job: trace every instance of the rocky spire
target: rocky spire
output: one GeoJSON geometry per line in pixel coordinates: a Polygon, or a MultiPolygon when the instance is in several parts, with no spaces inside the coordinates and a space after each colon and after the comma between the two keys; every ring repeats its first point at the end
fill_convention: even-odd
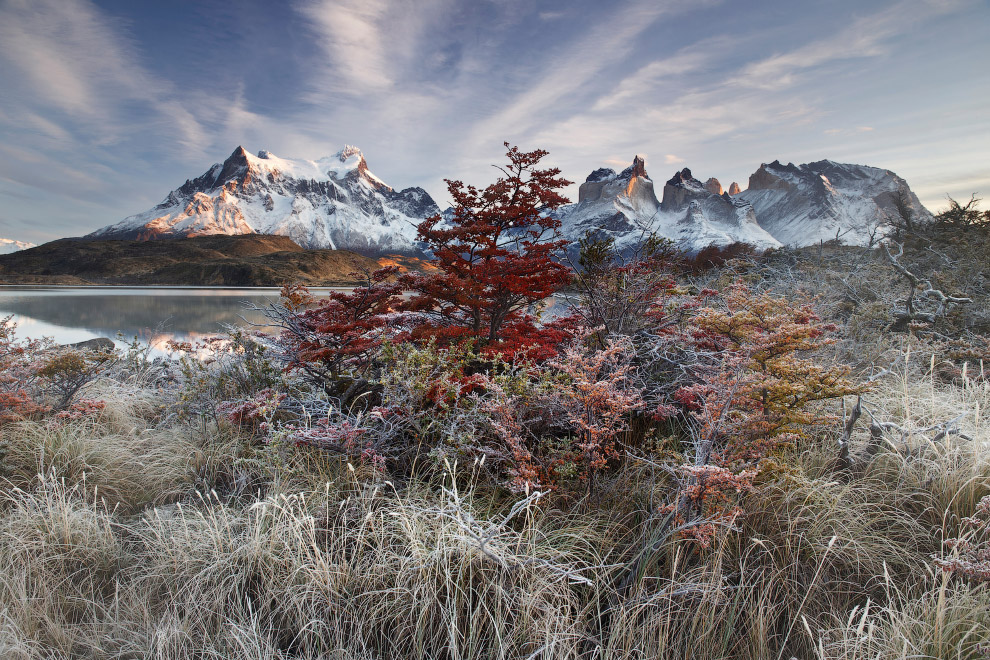
{"type": "Polygon", "coordinates": [[[225,160],[219,173],[216,177],[214,184],[216,188],[224,185],[231,181],[235,181],[239,183],[243,186],[250,169],[247,152],[242,146],[238,146],[229,157],[225,160]]]}
{"type": "Polygon", "coordinates": [[[728,189],[728,195],[735,195],[741,192],[741,188],[737,182],[732,182],[728,189]]]}
{"type": "Polygon", "coordinates": [[[723,192],[723,188],[720,182],[716,178],[712,177],[707,180],[704,185],[705,189],[713,194],[717,195],[721,195],[723,192]]]}
{"type": "Polygon", "coordinates": [[[633,161],[631,177],[644,177],[648,178],[645,168],[645,160],[641,155],[636,155],[633,161]]]}
{"type": "Polygon", "coordinates": [[[692,171],[688,168],[685,168],[680,171],[675,173],[671,179],[667,181],[667,185],[679,185],[685,182],[693,179],[692,171]]]}

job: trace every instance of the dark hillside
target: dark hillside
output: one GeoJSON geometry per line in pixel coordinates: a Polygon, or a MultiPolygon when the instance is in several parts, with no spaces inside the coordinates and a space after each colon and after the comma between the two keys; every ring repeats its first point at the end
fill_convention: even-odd
{"type": "Polygon", "coordinates": [[[209,236],[151,242],[112,240],[61,239],[33,248],[0,257],[0,284],[170,285],[177,286],[276,286],[296,282],[314,285],[342,284],[355,281],[353,274],[380,266],[375,260],[344,250],[305,250],[288,238],[279,236],[243,235],[239,236],[209,236]]]}

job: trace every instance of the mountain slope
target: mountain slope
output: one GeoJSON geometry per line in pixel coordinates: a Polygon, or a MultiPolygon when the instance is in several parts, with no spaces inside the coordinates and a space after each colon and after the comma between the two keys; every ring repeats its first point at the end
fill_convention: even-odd
{"type": "Polygon", "coordinates": [[[678,172],[664,185],[662,202],[657,200],[653,182],[646,172],[644,159],[636,155],[632,165],[620,173],[608,168],[594,170],[580,187],[578,203],[562,207],[559,212],[564,236],[574,242],[588,233],[612,237],[620,249],[631,246],[652,232],[671,240],[680,248],[695,253],[711,244],[722,246],[744,241],[762,250],[781,245],[758,225],[752,208],[748,203],[721,193],[721,185],[714,178],[705,183],[694,178],[688,168],[678,172]]]}
{"type": "Polygon", "coordinates": [[[378,179],[369,169],[362,153],[355,147],[347,146],[333,156],[314,161],[281,159],[265,150],[253,156],[239,146],[226,161],[214,165],[207,172],[175,189],[156,207],[94,232],[87,237],[143,240],[220,234],[233,235],[257,233],[286,236],[303,247],[345,249],[369,255],[388,253],[417,254],[416,227],[421,220],[438,212],[439,208],[424,189],[413,188],[397,191],[378,179]]]}
{"type": "Polygon", "coordinates": [[[376,269],[382,262],[351,252],[340,250],[305,250],[286,237],[254,235],[240,236],[214,235],[172,240],[165,251],[160,244],[144,241],[64,239],[0,257],[0,284],[92,284],[210,286],[277,286],[297,282],[313,285],[345,284],[360,279],[353,274],[376,269]]]}
{"type": "Polygon", "coordinates": [[[932,214],[924,208],[905,180],[888,170],[873,167],[823,160],[798,166],[791,163],[783,165],[778,161],[763,165],[750,177],[748,189],[733,196],[752,205],[760,225],[782,243],[797,246],[804,246],[839,237],[846,244],[866,245],[883,236],[888,229],[890,221],[903,222],[903,214],[910,214],[918,224],[932,221],[932,214]]]}
{"type": "MultiPolygon", "coordinates": [[[[802,165],[763,164],[749,179],[749,188],[742,192],[734,181],[726,192],[718,179],[697,180],[687,168],[675,173],[663,186],[661,202],[641,156],[636,156],[629,167],[618,173],[608,168],[595,169],[580,187],[578,202],[558,209],[563,235],[574,243],[588,232],[614,238],[619,248],[631,246],[652,232],[672,240],[680,248],[694,253],[710,245],[749,244],[761,250],[785,245],[805,246],[838,237],[845,243],[865,245],[883,236],[891,221],[902,222],[906,213],[918,224],[933,220],[903,179],[888,170],[825,160],[802,165]]],[[[158,206],[90,234],[90,238],[145,240],[208,235],[263,234],[285,236],[304,247],[345,249],[372,256],[387,254],[424,256],[416,237],[418,223],[440,211],[432,198],[421,187],[395,191],[372,173],[359,149],[347,146],[334,155],[315,161],[282,159],[264,150],[253,156],[239,146],[229,158],[171,192],[158,206]]]]}

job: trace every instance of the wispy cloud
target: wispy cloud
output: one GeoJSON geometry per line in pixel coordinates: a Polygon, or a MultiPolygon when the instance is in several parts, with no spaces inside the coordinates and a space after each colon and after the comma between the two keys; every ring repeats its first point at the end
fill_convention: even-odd
{"type": "Polygon", "coordinates": [[[825,38],[812,41],[804,46],[785,53],[780,53],[745,66],[733,80],[736,85],[766,90],[779,89],[794,84],[801,73],[836,61],[884,56],[889,52],[889,39],[935,15],[959,8],[960,3],[952,0],[941,2],[926,0],[904,0],[872,14],[855,19],[848,27],[825,38]]]}
{"type": "MultiPolygon", "coordinates": [[[[547,121],[546,111],[553,109],[571,95],[582,90],[606,69],[625,60],[635,48],[637,38],[654,24],[662,15],[684,9],[682,3],[666,0],[651,0],[643,2],[634,2],[617,11],[607,20],[593,28],[559,55],[542,63],[541,73],[497,112],[475,129],[473,143],[484,144],[508,135],[520,135],[533,126],[547,121]]],[[[711,3],[696,3],[697,8],[711,3]]]]}
{"type": "MultiPolygon", "coordinates": [[[[665,165],[725,160],[734,140],[751,145],[765,135],[758,148],[790,142],[790,150],[809,142],[810,129],[830,115],[828,95],[842,88],[842,78],[832,79],[822,73],[828,65],[851,66],[854,58],[883,57],[901,46],[897,40],[926,22],[950,11],[960,11],[969,4],[964,0],[952,3],[901,0],[822,34],[819,39],[773,55],[753,57],[764,48],[735,35],[707,37],[644,65],[605,89],[590,107],[545,124],[535,138],[539,144],[567,144],[586,153],[600,153],[614,159],[615,154],[642,148],[673,151],[678,162],[665,159],[665,165]]],[[[778,145],[771,154],[760,153],[740,170],[733,167],[730,176],[742,180],[762,157],[773,158],[784,150],[778,145]]],[[[836,130],[849,136],[870,134],[872,125],[856,124],[846,128],[820,128],[816,134],[837,135],[826,131],[836,130]]],[[[822,157],[820,144],[813,157],[822,157]]]]}
{"type": "Polygon", "coordinates": [[[172,31],[168,47],[149,37],[160,18],[141,3],[118,3],[103,9],[92,0],[0,0],[0,195],[6,220],[30,227],[34,217],[64,218],[65,235],[81,233],[149,206],[186,177],[200,173],[239,144],[292,157],[319,158],[348,141],[363,147],[375,172],[396,186],[423,185],[444,204],[443,176],[481,183],[490,179],[503,140],[547,149],[568,178],[579,179],[603,162],[620,169],[637,153],[657,153],[654,169],[689,166],[700,174],[743,181],[761,160],[829,157],[890,167],[928,191],[962,180],[960,150],[982,156],[990,146],[986,108],[988,82],[978,29],[989,13],[980,0],[844,0],[782,12],[718,1],[636,0],[602,3],[591,0],[505,0],[396,2],[391,0],[291,0],[291,6],[253,4],[235,16],[215,16],[215,6],[174,5],[166,15],[193,28],[172,31]],[[249,53],[250,66],[231,59],[231,43],[249,53]],[[243,24],[259,12],[279,25],[243,24]]]}
{"type": "Polygon", "coordinates": [[[704,68],[709,66],[734,46],[736,40],[720,36],[702,40],[680,50],[671,56],[651,61],[620,81],[613,90],[597,99],[591,111],[598,111],[619,108],[628,103],[641,99],[645,94],[655,99],[663,93],[663,84],[672,79],[683,79],[698,75],[704,68]]]}
{"type": "Polygon", "coordinates": [[[826,129],[822,132],[826,135],[832,136],[867,133],[874,131],[874,127],[868,126],[858,126],[854,128],[834,128],[826,129]]]}
{"type": "Polygon", "coordinates": [[[307,23],[325,60],[318,61],[309,78],[316,99],[321,100],[342,95],[372,100],[381,95],[401,92],[425,82],[431,73],[450,65],[450,53],[442,51],[441,45],[446,43],[441,26],[456,15],[456,3],[452,0],[425,0],[412,4],[397,3],[386,0],[302,0],[293,6],[307,23]]]}
{"type": "Polygon", "coordinates": [[[299,10],[311,21],[323,48],[329,59],[328,66],[336,72],[339,84],[335,91],[356,94],[387,89],[393,85],[394,68],[390,67],[387,55],[389,51],[380,24],[390,11],[386,0],[328,0],[300,6],[299,10]]]}
{"type": "Polygon", "coordinates": [[[136,63],[141,59],[134,45],[118,33],[117,26],[86,0],[11,0],[4,5],[0,22],[0,56],[17,76],[5,79],[5,86],[12,86],[19,94],[6,95],[8,110],[47,132],[50,137],[67,138],[74,132],[69,127],[77,124],[85,129],[86,140],[98,144],[112,144],[125,138],[128,131],[141,130],[149,123],[163,122],[179,144],[194,148],[204,143],[204,128],[185,107],[173,99],[174,90],[170,84],[154,76],[136,63]],[[123,108],[139,106],[149,119],[145,122],[135,121],[133,116],[123,121],[123,108]]]}

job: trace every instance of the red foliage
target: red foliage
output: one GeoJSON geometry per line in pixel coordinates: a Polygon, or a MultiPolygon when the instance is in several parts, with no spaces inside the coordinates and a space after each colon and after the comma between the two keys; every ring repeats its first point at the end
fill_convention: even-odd
{"type": "Polygon", "coordinates": [[[697,360],[691,369],[693,382],[679,388],[673,395],[695,423],[693,464],[682,466],[679,502],[669,508],[678,524],[699,523],[688,532],[704,545],[717,526],[727,526],[742,512],[731,501],[748,488],[762,461],[782,446],[803,435],[808,425],[822,418],[810,406],[814,403],[862,391],[848,380],[849,368],[822,363],[819,351],[831,342],[827,335],[836,328],[820,321],[808,305],[796,306],[767,294],[756,294],[743,284],[735,284],[723,295],[707,297],[708,306],[695,307],[679,339],[693,347],[697,360]]]}
{"type": "Polygon", "coordinates": [[[19,420],[48,411],[49,407],[39,401],[38,384],[38,373],[43,367],[43,351],[52,347],[51,343],[39,340],[18,340],[15,335],[16,326],[9,317],[0,320],[0,423],[19,420]]]}
{"type": "Polygon", "coordinates": [[[679,467],[680,477],[684,484],[681,490],[680,512],[673,503],[662,510],[666,513],[674,513],[676,521],[682,525],[687,522],[685,511],[700,512],[704,517],[690,520],[693,524],[684,525],[682,536],[692,540],[704,548],[708,548],[720,529],[731,529],[737,518],[744,514],[743,509],[736,502],[737,496],[751,489],[756,470],[735,471],[718,465],[699,466],[684,465],[679,467]]]}
{"type": "Polygon", "coordinates": [[[414,293],[403,308],[417,313],[423,322],[412,331],[414,341],[435,340],[441,347],[472,339],[485,355],[500,353],[508,357],[521,353],[551,354],[561,334],[541,327],[528,310],[569,282],[569,270],[557,260],[565,244],[559,233],[560,221],[547,214],[568,201],[555,191],[570,183],[559,177],[560,169],[536,169],[547,151],[522,152],[506,143],[509,162],[496,182],[481,190],[452,179],[446,182],[455,203],[452,217],[447,221],[437,214],[419,225],[419,238],[432,250],[436,272],[403,275],[401,285],[414,293]]]}
{"type": "Polygon", "coordinates": [[[264,388],[247,400],[227,401],[220,404],[219,411],[226,416],[228,420],[235,424],[245,426],[256,426],[270,420],[279,407],[286,398],[286,394],[274,391],[270,388],[264,388]]]}
{"type": "Polygon", "coordinates": [[[385,458],[377,452],[371,440],[360,442],[368,429],[356,426],[348,420],[333,422],[325,417],[310,426],[301,426],[287,425],[282,429],[287,432],[286,439],[298,446],[309,446],[338,453],[372,466],[381,472],[385,466],[385,458]]]}
{"type": "Polygon", "coordinates": [[[349,292],[331,291],[325,298],[315,299],[303,285],[285,286],[281,294],[282,305],[286,311],[281,318],[283,330],[282,339],[288,346],[292,359],[289,367],[299,368],[322,380],[338,378],[345,370],[362,371],[380,346],[388,331],[390,318],[398,302],[401,290],[397,283],[389,281],[399,270],[395,267],[387,267],[367,275],[364,285],[349,292]]]}
{"type": "Polygon", "coordinates": [[[587,481],[589,493],[593,492],[595,475],[606,468],[609,461],[617,457],[616,436],[626,428],[629,415],[642,407],[641,392],[632,382],[632,344],[627,338],[608,340],[601,350],[588,350],[581,341],[574,340],[551,364],[566,378],[558,387],[553,402],[576,437],[574,445],[577,462],[583,466],[581,477],[587,481]]]}
{"type": "Polygon", "coordinates": [[[507,485],[514,492],[527,494],[533,490],[551,487],[554,482],[552,461],[549,465],[543,457],[536,455],[526,442],[526,410],[517,397],[508,394],[502,387],[495,383],[489,383],[488,390],[489,396],[482,401],[481,410],[489,419],[492,431],[501,445],[497,454],[506,465],[509,478],[507,485]]]}
{"type": "Polygon", "coordinates": [[[84,398],[72,404],[66,409],[59,412],[55,415],[56,420],[61,421],[73,421],[96,416],[105,409],[106,405],[105,401],[84,398]]]}
{"type": "Polygon", "coordinates": [[[835,332],[835,326],[822,322],[809,306],[796,306],[767,294],[754,294],[743,284],[734,284],[717,302],[721,307],[710,306],[698,310],[688,331],[696,347],[720,357],[718,362],[698,370],[698,382],[680,390],[676,395],[693,413],[699,424],[698,435],[723,451],[725,460],[757,461],[771,452],[775,446],[800,434],[814,418],[808,407],[812,402],[835,398],[858,391],[848,379],[849,368],[825,364],[810,355],[831,343],[827,333],[835,332]]]}

